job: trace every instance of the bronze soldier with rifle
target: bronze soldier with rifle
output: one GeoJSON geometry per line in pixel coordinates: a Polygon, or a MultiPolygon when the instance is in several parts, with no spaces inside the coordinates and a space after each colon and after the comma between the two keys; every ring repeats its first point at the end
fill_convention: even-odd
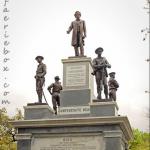
{"type": "Polygon", "coordinates": [[[92,66],[93,64],[93,70],[94,70],[92,74],[93,75],[95,75],[97,87],[97,95],[98,93],[97,99],[102,99],[101,94],[101,93],[103,89],[104,86],[104,90],[105,98],[108,99],[108,92],[107,77],[108,77],[107,68],[111,68],[111,66],[108,62],[106,58],[101,56],[103,51],[103,48],[100,47],[96,49],[95,52],[98,55],[97,58],[93,59],[92,66]]]}
{"type": "Polygon", "coordinates": [[[36,89],[38,97],[38,102],[41,103],[42,103],[43,88],[43,86],[45,82],[46,69],[46,65],[41,61],[45,58],[42,56],[37,56],[35,59],[39,64],[37,68],[35,77],[36,81],[36,89]]]}

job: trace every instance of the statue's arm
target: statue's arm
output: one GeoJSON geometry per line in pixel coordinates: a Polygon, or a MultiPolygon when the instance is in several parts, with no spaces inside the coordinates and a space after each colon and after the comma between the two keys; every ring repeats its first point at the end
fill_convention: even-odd
{"type": "Polygon", "coordinates": [[[68,35],[70,33],[73,28],[73,22],[72,22],[67,31],[68,35]]]}
{"type": "Polygon", "coordinates": [[[47,72],[46,70],[46,66],[47,65],[43,64],[43,74],[42,72],[40,76],[43,77],[45,76],[47,72]]]}
{"type": "Polygon", "coordinates": [[[48,86],[47,90],[49,91],[51,95],[52,95],[52,94],[51,90],[53,86],[53,82],[50,86],[48,86]]]}
{"type": "Polygon", "coordinates": [[[43,78],[46,74],[46,65],[44,63],[42,66],[42,71],[44,72],[36,74],[35,77],[36,78],[43,78]]]}
{"type": "Polygon", "coordinates": [[[96,68],[97,70],[98,66],[95,58],[92,62],[92,65],[95,70],[96,68]]]}
{"type": "Polygon", "coordinates": [[[61,86],[61,90],[63,90],[62,84],[61,86]]]}
{"type": "Polygon", "coordinates": [[[61,82],[59,82],[59,89],[62,90],[63,88],[61,84],[61,82]]]}
{"type": "Polygon", "coordinates": [[[84,36],[85,38],[87,36],[86,29],[86,24],[84,20],[83,23],[84,36]]]}
{"type": "Polygon", "coordinates": [[[114,79],[114,83],[117,89],[118,87],[119,89],[119,83],[115,80],[114,79]]]}
{"type": "Polygon", "coordinates": [[[60,87],[62,91],[63,89],[63,88],[61,84],[61,83],[60,81],[60,87]]]}
{"type": "Polygon", "coordinates": [[[106,58],[105,59],[105,63],[106,67],[111,68],[111,66],[109,62],[108,62],[106,58]]]}

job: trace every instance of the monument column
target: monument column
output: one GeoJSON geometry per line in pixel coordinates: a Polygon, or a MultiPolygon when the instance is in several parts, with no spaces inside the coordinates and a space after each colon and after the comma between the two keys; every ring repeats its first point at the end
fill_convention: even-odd
{"type": "Polygon", "coordinates": [[[62,59],[63,67],[63,90],[61,93],[61,105],[62,107],[69,106],[82,106],[87,105],[91,102],[94,97],[93,90],[93,76],[91,75],[92,69],[91,58],[89,57],[70,57],[67,59],[62,59]]]}

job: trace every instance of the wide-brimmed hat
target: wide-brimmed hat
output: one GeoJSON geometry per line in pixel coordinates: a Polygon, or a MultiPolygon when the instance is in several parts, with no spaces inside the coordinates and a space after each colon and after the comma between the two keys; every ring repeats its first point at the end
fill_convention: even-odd
{"type": "Polygon", "coordinates": [[[39,58],[41,58],[43,61],[44,57],[42,56],[38,56],[34,59],[37,60],[39,58]]]}
{"type": "Polygon", "coordinates": [[[60,80],[59,76],[55,76],[55,80],[56,79],[60,80]]]}
{"type": "Polygon", "coordinates": [[[96,49],[95,52],[97,55],[99,52],[103,52],[103,48],[100,47],[96,49]]]}
{"type": "Polygon", "coordinates": [[[78,12],[81,16],[81,12],[80,11],[76,11],[74,15],[76,15],[78,12]]]}

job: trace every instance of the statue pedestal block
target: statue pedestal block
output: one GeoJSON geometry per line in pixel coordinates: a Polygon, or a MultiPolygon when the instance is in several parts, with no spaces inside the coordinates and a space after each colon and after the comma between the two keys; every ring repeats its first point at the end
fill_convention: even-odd
{"type": "Polygon", "coordinates": [[[89,89],[83,89],[79,90],[63,90],[61,93],[61,105],[59,105],[63,107],[70,106],[79,106],[86,105],[90,102],[92,97],[91,92],[91,90],[89,89]]]}
{"type": "Polygon", "coordinates": [[[95,102],[88,104],[90,105],[90,109],[92,116],[118,116],[118,110],[119,108],[116,102],[112,101],[108,101],[106,102],[95,102]]]}
{"type": "Polygon", "coordinates": [[[64,59],[62,60],[63,66],[63,90],[61,93],[61,106],[63,107],[68,106],[72,106],[76,105],[78,106],[82,105],[86,105],[91,102],[91,101],[94,97],[93,90],[93,76],[91,75],[92,71],[92,69],[91,58],[87,57],[69,57],[68,59],[64,59]]]}
{"type": "Polygon", "coordinates": [[[54,111],[45,103],[31,103],[26,106],[24,106],[24,118],[25,120],[40,119],[47,119],[54,115],[54,111]]]}

